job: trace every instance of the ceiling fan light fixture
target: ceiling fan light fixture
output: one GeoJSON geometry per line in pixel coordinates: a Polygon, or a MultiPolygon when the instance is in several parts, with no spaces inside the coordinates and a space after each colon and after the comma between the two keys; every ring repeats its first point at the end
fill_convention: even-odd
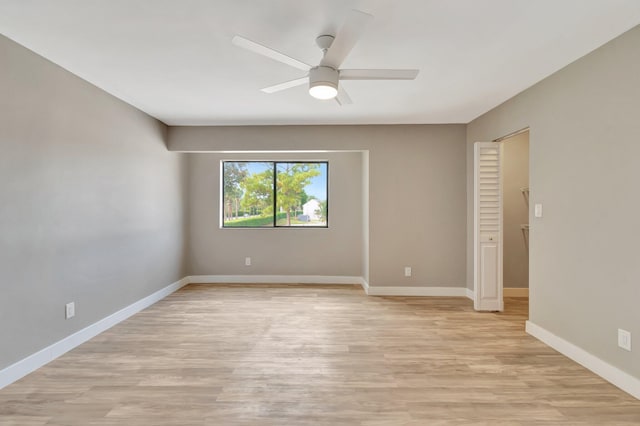
{"type": "Polygon", "coordinates": [[[327,100],[335,98],[337,95],[337,88],[333,86],[329,85],[325,85],[325,83],[321,83],[316,85],[312,85],[309,89],[309,94],[313,97],[320,100],[327,100]]]}
{"type": "Polygon", "coordinates": [[[316,99],[327,100],[335,98],[338,92],[338,86],[339,72],[331,67],[323,66],[313,67],[309,72],[309,94],[316,99]]]}

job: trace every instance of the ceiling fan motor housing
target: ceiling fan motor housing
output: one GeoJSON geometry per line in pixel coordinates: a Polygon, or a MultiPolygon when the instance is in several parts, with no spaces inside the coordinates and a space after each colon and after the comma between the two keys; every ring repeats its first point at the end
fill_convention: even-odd
{"type": "Polygon", "coordinates": [[[334,40],[334,36],[330,35],[321,35],[316,38],[316,44],[320,47],[323,52],[326,52],[332,44],[334,40]]]}
{"type": "MultiPolygon", "coordinates": [[[[309,92],[313,94],[314,88],[321,90],[320,88],[326,88],[328,87],[333,88],[336,93],[338,89],[339,71],[333,68],[326,66],[318,66],[310,69],[309,74],[309,92]]],[[[335,92],[332,96],[328,96],[327,99],[335,97],[335,92]]]]}

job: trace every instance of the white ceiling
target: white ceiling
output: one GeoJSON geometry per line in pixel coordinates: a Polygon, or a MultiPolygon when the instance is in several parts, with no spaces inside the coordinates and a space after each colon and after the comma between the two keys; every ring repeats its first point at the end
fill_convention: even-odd
{"type": "Polygon", "coordinates": [[[629,0],[213,0],[0,0],[0,32],[75,74],[170,125],[466,123],[594,49],[640,23],[640,0],[629,0]],[[375,19],[345,62],[342,68],[418,68],[421,72],[415,81],[342,81],[355,104],[341,107],[335,101],[318,101],[309,96],[305,85],[275,94],[261,93],[260,88],[303,76],[303,72],[231,45],[231,38],[237,33],[313,65],[320,61],[321,51],[314,45],[316,36],[338,29],[350,9],[356,8],[374,15],[375,19]]]}

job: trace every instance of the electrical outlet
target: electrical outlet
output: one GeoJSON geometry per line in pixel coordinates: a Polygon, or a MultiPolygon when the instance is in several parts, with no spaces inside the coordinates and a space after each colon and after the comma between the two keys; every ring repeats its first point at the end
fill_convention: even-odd
{"type": "Polygon", "coordinates": [[[68,319],[69,319],[75,316],[75,304],[74,302],[70,302],[65,305],[65,318],[68,319]]]}
{"type": "Polygon", "coordinates": [[[251,266],[251,257],[245,257],[245,266],[251,266]]]}
{"type": "Polygon", "coordinates": [[[619,347],[628,351],[631,351],[631,333],[628,331],[622,329],[618,329],[618,345],[619,347]]]}
{"type": "Polygon", "coordinates": [[[412,268],[408,266],[407,265],[404,269],[404,273],[405,277],[410,277],[412,274],[412,268]]]}

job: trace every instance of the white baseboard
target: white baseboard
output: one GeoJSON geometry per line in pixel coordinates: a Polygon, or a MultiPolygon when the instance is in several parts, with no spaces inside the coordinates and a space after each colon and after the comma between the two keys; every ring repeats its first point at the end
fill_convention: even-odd
{"type": "Polygon", "coordinates": [[[439,296],[468,297],[469,289],[458,287],[383,287],[370,286],[368,282],[362,277],[356,276],[331,276],[309,275],[198,275],[188,277],[190,283],[213,284],[235,283],[254,284],[272,284],[276,283],[287,284],[334,284],[338,285],[351,284],[356,284],[361,285],[366,294],[373,296],[439,296]]]}
{"type": "Polygon", "coordinates": [[[526,332],[562,354],[588,369],[634,397],[640,400],[640,379],[636,378],[612,365],[593,355],[581,348],[567,341],[530,321],[526,321],[526,332]]]}
{"type": "Polygon", "coordinates": [[[367,294],[373,296],[435,296],[458,297],[467,297],[467,289],[462,287],[408,287],[390,286],[386,287],[368,286],[367,294]]]}
{"type": "MultiPolygon", "coordinates": [[[[529,297],[529,288],[503,288],[503,297],[529,297]]],[[[466,297],[473,300],[475,294],[474,290],[466,288],[466,297]]]]}
{"type": "Polygon", "coordinates": [[[528,298],[529,296],[529,289],[527,288],[510,288],[507,287],[503,288],[503,296],[506,297],[519,297],[528,298]]]}
{"type": "MultiPolygon", "coordinates": [[[[529,298],[529,288],[503,288],[503,297],[520,297],[529,298]]],[[[474,301],[475,294],[474,290],[466,288],[466,297],[474,301]]]]}
{"type": "Polygon", "coordinates": [[[466,297],[472,300],[476,299],[475,298],[475,294],[474,290],[467,288],[466,287],[465,292],[466,297]]]}
{"type": "Polygon", "coordinates": [[[366,294],[369,295],[369,289],[370,287],[368,282],[363,278],[361,280],[361,285],[366,294]]]}
{"type": "Polygon", "coordinates": [[[186,285],[189,283],[188,276],[178,281],[92,324],[25,358],[1,370],[0,371],[0,389],[1,389],[43,366],[67,352],[144,309],[150,306],[186,285]]]}
{"type": "Polygon", "coordinates": [[[356,276],[331,276],[309,275],[197,275],[188,277],[190,283],[206,283],[210,284],[231,283],[258,284],[333,284],[339,285],[350,284],[362,285],[363,281],[362,277],[356,276]]]}

